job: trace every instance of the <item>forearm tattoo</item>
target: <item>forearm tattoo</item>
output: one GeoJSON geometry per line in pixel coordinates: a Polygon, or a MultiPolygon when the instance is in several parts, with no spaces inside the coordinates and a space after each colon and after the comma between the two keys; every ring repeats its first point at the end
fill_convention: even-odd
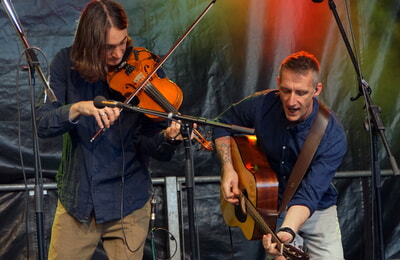
{"type": "Polygon", "coordinates": [[[221,142],[218,142],[216,147],[218,152],[218,155],[222,164],[228,163],[232,163],[231,153],[230,146],[229,137],[224,137],[225,140],[221,142]],[[229,141],[227,142],[223,142],[227,140],[229,141]]]}

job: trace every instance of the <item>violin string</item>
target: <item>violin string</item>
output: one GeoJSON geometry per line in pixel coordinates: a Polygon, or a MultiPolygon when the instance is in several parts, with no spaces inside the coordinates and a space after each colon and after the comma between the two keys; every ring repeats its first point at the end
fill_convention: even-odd
{"type": "Polygon", "coordinates": [[[148,83],[145,88],[146,93],[147,93],[155,100],[156,100],[159,105],[165,110],[169,112],[171,112],[178,113],[178,112],[168,101],[160,92],[157,88],[156,88],[150,83],[148,83]]]}

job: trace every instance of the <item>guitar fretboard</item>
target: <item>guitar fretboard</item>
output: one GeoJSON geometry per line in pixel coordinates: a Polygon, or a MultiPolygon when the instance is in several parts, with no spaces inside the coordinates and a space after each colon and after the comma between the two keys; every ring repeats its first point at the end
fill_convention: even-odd
{"type": "Polygon", "coordinates": [[[258,211],[254,206],[249,199],[242,194],[241,193],[240,200],[241,198],[244,202],[246,206],[246,208],[249,214],[254,220],[255,222],[262,231],[265,234],[269,234],[268,233],[272,235],[272,242],[276,243],[277,244],[278,252],[279,250],[282,255],[285,249],[284,245],[279,239],[276,235],[274,231],[272,231],[258,211]]]}
{"type": "Polygon", "coordinates": [[[268,234],[268,233],[272,235],[272,241],[278,245],[276,247],[282,256],[289,260],[307,260],[309,259],[308,255],[303,252],[292,246],[283,244],[273,231],[271,229],[256,208],[247,197],[240,193],[239,199],[240,203],[244,203],[246,210],[249,214],[254,220],[257,225],[264,234],[268,234]]]}

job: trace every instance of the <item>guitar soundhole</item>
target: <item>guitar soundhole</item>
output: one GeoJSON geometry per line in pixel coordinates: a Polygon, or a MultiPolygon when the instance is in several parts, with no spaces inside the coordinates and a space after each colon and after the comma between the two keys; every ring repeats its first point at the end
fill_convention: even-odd
{"type": "Polygon", "coordinates": [[[241,207],[239,205],[235,205],[234,209],[235,211],[235,215],[238,221],[243,222],[245,222],[247,218],[247,215],[243,213],[241,207]]]}

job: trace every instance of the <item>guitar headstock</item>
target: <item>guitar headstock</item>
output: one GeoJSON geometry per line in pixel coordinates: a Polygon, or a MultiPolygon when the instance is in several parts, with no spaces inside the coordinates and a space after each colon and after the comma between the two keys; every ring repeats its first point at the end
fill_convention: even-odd
{"type": "Polygon", "coordinates": [[[306,253],[295,247],[290,245],[284,245],[283,255],[284,255],[286,259],[291,260],[309,260],[309,256],[306,253]]]}

